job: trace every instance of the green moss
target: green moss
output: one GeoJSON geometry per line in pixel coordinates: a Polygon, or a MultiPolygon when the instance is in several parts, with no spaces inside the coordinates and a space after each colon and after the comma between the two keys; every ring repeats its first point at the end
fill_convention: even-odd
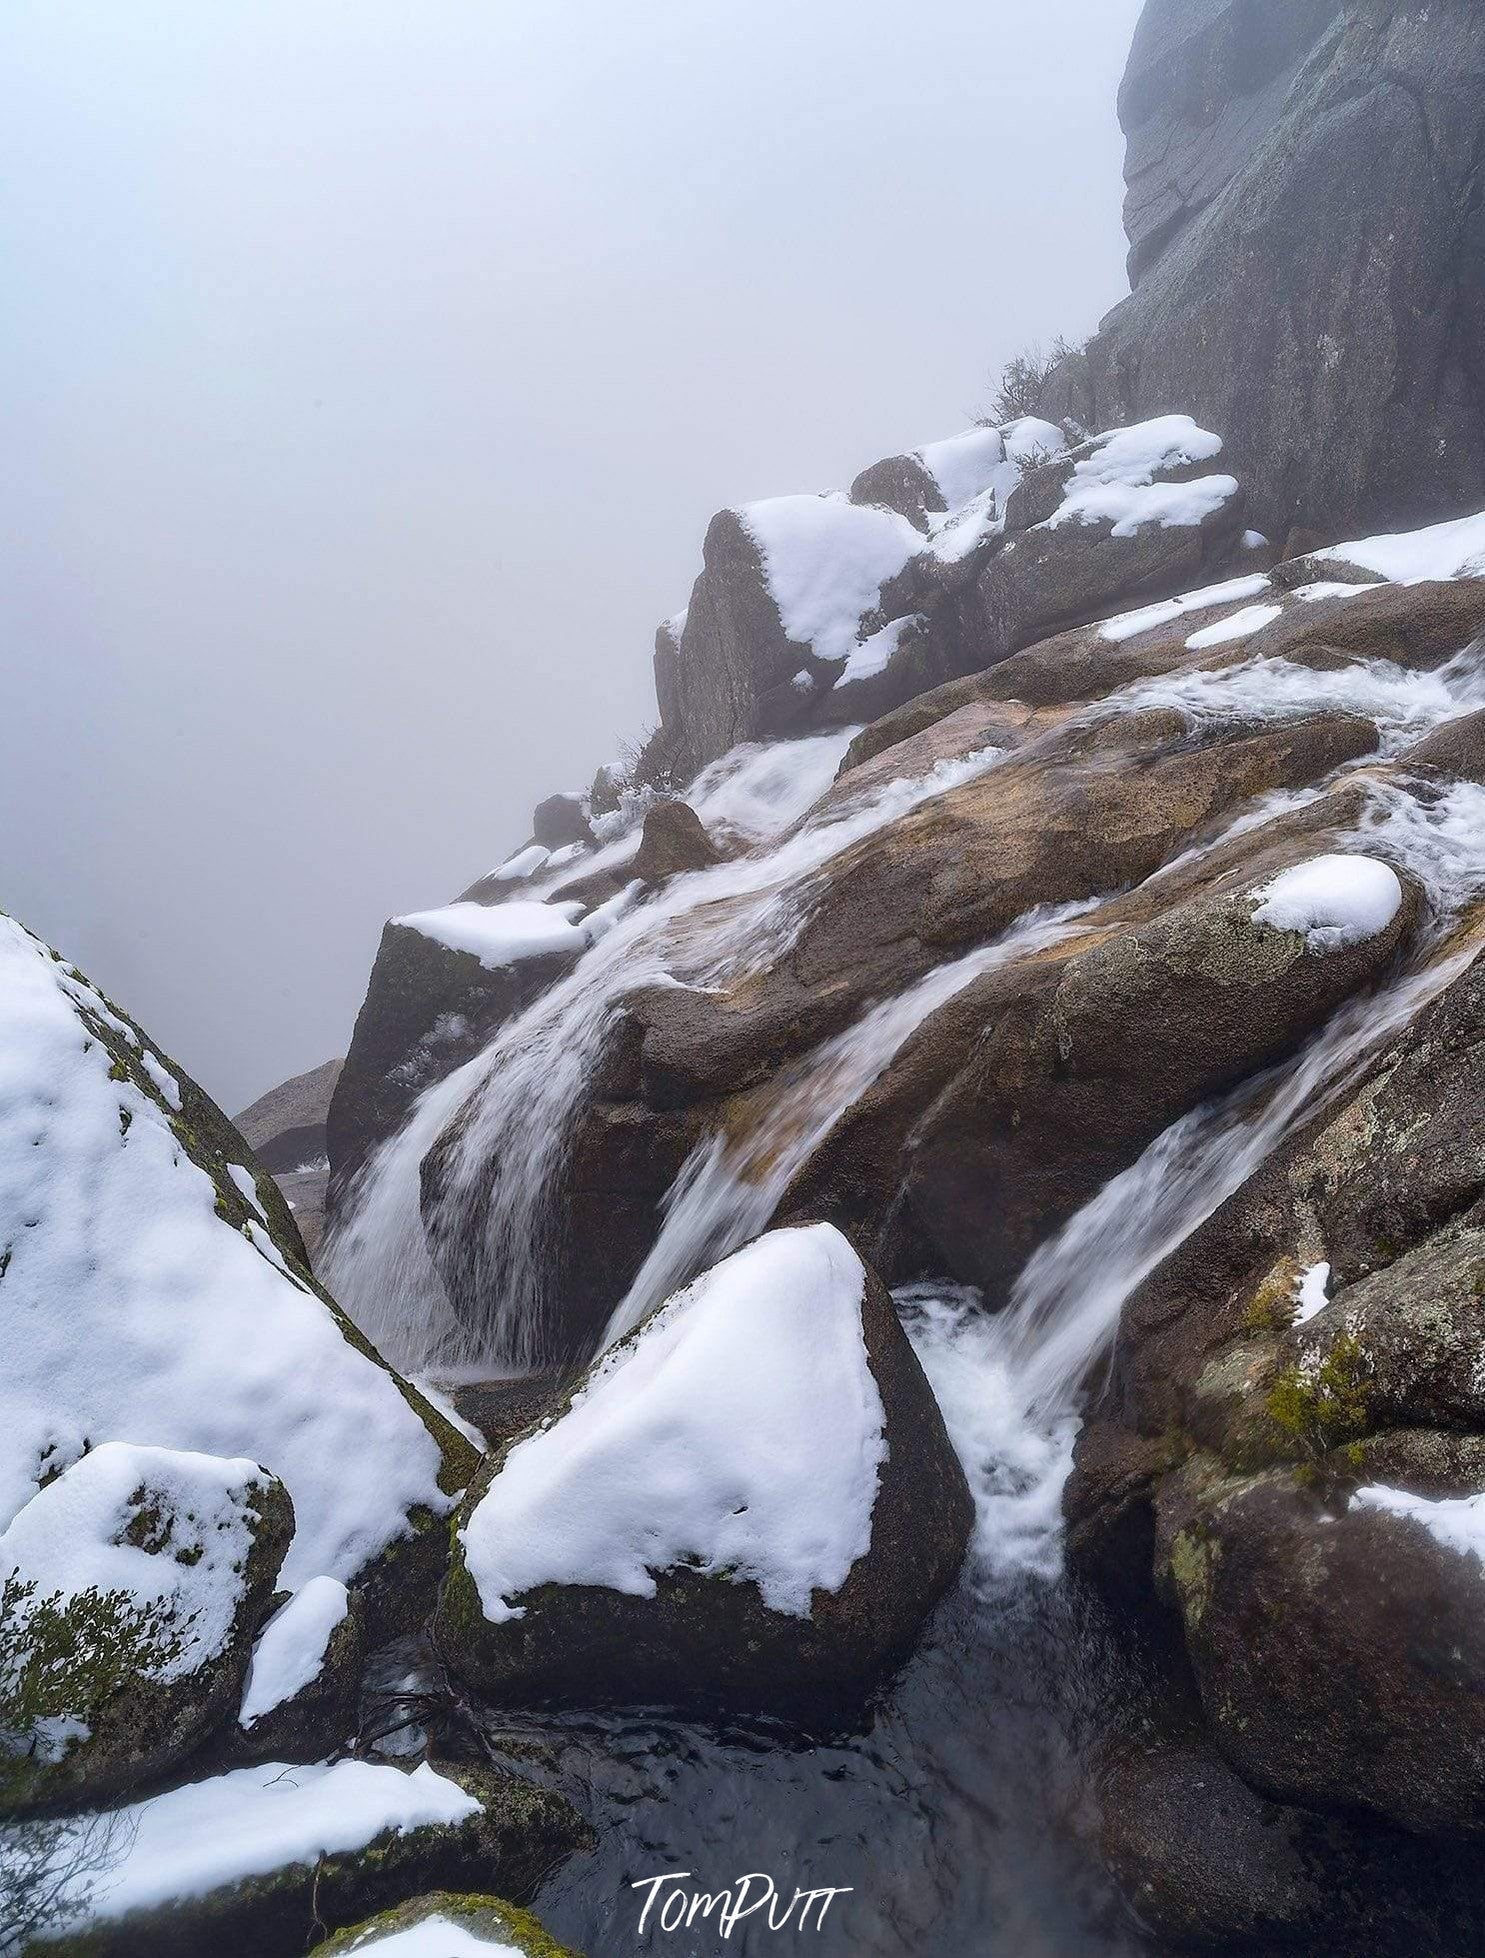
{"type": "Polygon", "coordinates": [[[556,1942],[533,1915],[493,1895],[433,1892],[378,1915],[344,1931],[319,1948],[326,1958],[361,1950],[374,1950],[376,1944],[431,1918],[444,1918],[476,1935],[497,1935],[517,1948],[525,1958],[578,1958],[569,1948],[556,1942]]]}
{"type": "Polygon", "coordinates": [[[1349,1332],[1339,1334],[1325,1358],[1317,1367],[1289,1366],[1280,1372],[1269,1391],[1265,1406],[1275,1425],[1307,1455],[1318,1456],[1340,1446],[1357,1441],[1368,1429],[1371,1393],[1368,1364],[1359,1340],[1349,1332]]]}
{"type": "Polygon", "coordinates": [[[1184,1617],[1188,1625],[1193,1628],[1199,1624],[1210,1602],[1213,1566],[1219,1554],[1218,1546],[1195,1528],[1181,1531],[1173,1541],[1170,1554],[1170,1572],[1180,1598],[1184,1617]]]}
{"type": "Polygon", "coordinates": [[[1243,1315],[1242,1324],[1244,1332],[1255,1338],[1282,1334],[1291,1328],[1295,1311],[1295,1286],[1299,1273],[1298,1262],[1286,1256],[1275,1266],[1257,1288],[1243,1315]]]}

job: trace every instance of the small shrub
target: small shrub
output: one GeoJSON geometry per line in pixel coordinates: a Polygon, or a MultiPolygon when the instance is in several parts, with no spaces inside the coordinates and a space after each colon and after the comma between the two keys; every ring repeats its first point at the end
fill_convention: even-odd
{"type": "Polygon", "coordinates": [[[1051,374],[1060,363],[1081,349],[1059,334],[1047,349],[1038,344],[1028,347],[1003,366],[989,410],[976,417],[979,426],[998,426],[1036,413],[1042,392],[1051,374]]]}

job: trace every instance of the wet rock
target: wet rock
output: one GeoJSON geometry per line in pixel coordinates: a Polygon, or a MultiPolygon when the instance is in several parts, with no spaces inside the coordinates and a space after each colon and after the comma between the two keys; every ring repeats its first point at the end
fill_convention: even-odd
{"type": "Polygon", "coordinates": [[[652,887],[674,876],[710,867],[724,859],[693,809],[685,801],[669,800],[655,804],[646,814],[639,846],[630,868],[630,876],[652,887]]]}
{"type": "Polygon", "coordinates": [[[573,968],[579,954],[576,949],[524,957],[504,965],[488,966],[473,952],[456,949],[395,919],[386,925],[328,1115],[329,1207],[332,1217],[343,1204],[358,1172],[375,1147],[398,1131],[419,1094],[479,1052],[500,1026],[573,968]]]}
{"type": "Polygon", "coordinates": [[[1444,723],[1423,740],[1405,752],[1402,759],[1404,767],[1432,769],[1455,780],[1485,785],[1485,709],[1444,723]]]}
{"type": "Polygon", "coordinates": [[[267,1092],[235,1119],[235,1125],[263,1167],[276,1177],[299,1170],[301,1166],[321,1160],[326,1156],[325,1125],[330,1102],[343,1062],[337,1059],[294,1077],[267,1092]]]}
{"type": "Polygon", "coordinates": [[[912,1649],[924,1620],[956,1575],[973,1518],[969,1493],[931,1392],[881,1283],[827,1225],[769,1234],[666,1303],[599,1363],[543,1428],[494,1454],[470,1494],[434,1632],[447,1664],[495,1699],[727,1707],[813,1716],[854,1704],[912,1649]],[[738,1309],[768,1342],[766,1368],[740,1363],[738,1309]],[[521,1519],[538,1488],[542,1539],[521,1519]],[[686,1465],[681,1482],[671,1481],[671,1458],[686,1465]]]}
{"type": "Polygon", "coordinates": [[[1035,1246],[1183,1112],[1287,1056],[1352,993],[1386,968],[1418,912],[1393,878],[1397,909],[1380,930],[1349,945],[1321,949],[1300,932],[1266,923],[1260,898],[1269,885],[1230,887],[1190,900],[1150,924],[1107,938],[1049,973],[1039,994],[1024,994],[999,1017],[987,1015],[974,1057],[918,1125],[907,1202],[949,1269],[1000,1298],[1035,1246]]]}
{"type": "Polygon", "coordinates": [[[236,1707],[255,1629],[265,1614],[293,1531],[293,1508],[283,1485],[252,1463],[106,1441],[32,1496],[0,1538],[0,1647],[6,1659],[0,1679],[0,1798],[10,1810],[107,1799],[185,1759],[236,1707]]]}
{"type": "Polygon", "coordinates": [[[1202,1506],[1173,1540],[1172,1574],[1202,1699],[1220,1746],[1250,1783],[1275,1796],[1313,1806],[1369,1809],[1421,1834],[1478,1834],[1485,1822],[1485,1623],[1479,1610],[1483,1570],[1478,1556],[1443,1543],[1410,1514],[1382,1507],[1366,1496],[1327,1501],[1290,1474],[1262,1477],[1202,1506]]]}
{"type": "Polygon", "coordinates": [[[1431,669],[1464,650],[1485,628],[1485,578],[1406,585],[1376,584],[1371,589],[1288,603],[1281,617],[1244,643],[1245,657],[1291,658],[1313,643],[1343,649],[1361,658],[1384,658],[1413,669],[1431,669]]]}

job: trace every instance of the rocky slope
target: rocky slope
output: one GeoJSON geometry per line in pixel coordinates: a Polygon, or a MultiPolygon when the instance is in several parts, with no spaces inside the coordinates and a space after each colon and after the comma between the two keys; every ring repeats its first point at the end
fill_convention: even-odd
{"type": "MultiPolygon", "coordinates": [[[[1037,413],[869,463],[845,491],[777,497],[718,513],[689,602],[656,636],[659,727],[636,761],[540,803],[528,839],[449,902],[389,920],[347,1054],[255,1103],[237,1131],[121,1011],[19,924],[0,922],[0,1775],[15,1824],[0,1853],[89,1863],[102,1817],[111,1887],[62,1884],[47,1949],[89,1954],[382,1948],[559,1949],[502,1895],[573,1907],[553,1868],[594,1840],[574,1806],[614,1775],[621,1858],[692,1850],[685,1802],[645,1809],[632,1784],[641,1757],[678,1789],[706,1749],[782,1755],[853,1791],[889,1762],[893,1810],[948,1838],[938,1801],[972,1811],[974,1747],[1010,1711],[975,1672],[1007,1625],[1050,1642],[1050,1669],[1079,1672],[1072,1619],[1098,1620],[1118,1685],[1081,1716],[1071,1817],[1156,1949],[1470,1951],[1485,1898],[1470,1848],[1484,1830],[1485,1166],[1478,1113],[1485,967],[1485,447],[1479,426],[1481,25],[1464,4],[1150,0],[1124,82],[1133,296],[1049,379],[1037,413]],[[331,1230],[314,1274],[303,1234],[327,1175],[331,1230]],[[932,1680],[954,1747],[914,1733],[932,1680]]],[[[863,1841],[862,1810],[823,1837],[863,1841]]]]}

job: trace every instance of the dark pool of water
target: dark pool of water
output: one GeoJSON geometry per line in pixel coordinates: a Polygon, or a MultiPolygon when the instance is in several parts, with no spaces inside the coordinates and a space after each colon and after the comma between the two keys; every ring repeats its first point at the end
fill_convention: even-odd
{"type": "Polygon", "coordinates": [[[596,1958],[651,1952],[677,1958],[797,1951],[837,1958],[1146,1958],[1150,1948],[1133,1937],[1095,1864],[1087,1757],[1129,1689],[1115,1646],[1095,1605],[1067,1586],[1043,1586],[988,1605],[964,1590],[941,1611],[928,1640],[860,1734],[807,1737],[771,1728],[717,1728],[656,1718],[574,1715],[523,1722],[503,1710],[480,1716],[493,1757],[562,1789],[587,1815],[600,1836],[596,1853],[571,1859],[544,1887],[535,1905],[552,1934],[596,1958]],[[795,1891],[849,1886],[808,1929],[768,1929],[766,1910],[742,1921],[724,1943],[713,1919],[666,1933],[652,1917],[641,1936],[642,1878],[689,1870],[688,1888],[717,1892],[751,1871],[771,1875],[786,1906],[795,1891]]]}

